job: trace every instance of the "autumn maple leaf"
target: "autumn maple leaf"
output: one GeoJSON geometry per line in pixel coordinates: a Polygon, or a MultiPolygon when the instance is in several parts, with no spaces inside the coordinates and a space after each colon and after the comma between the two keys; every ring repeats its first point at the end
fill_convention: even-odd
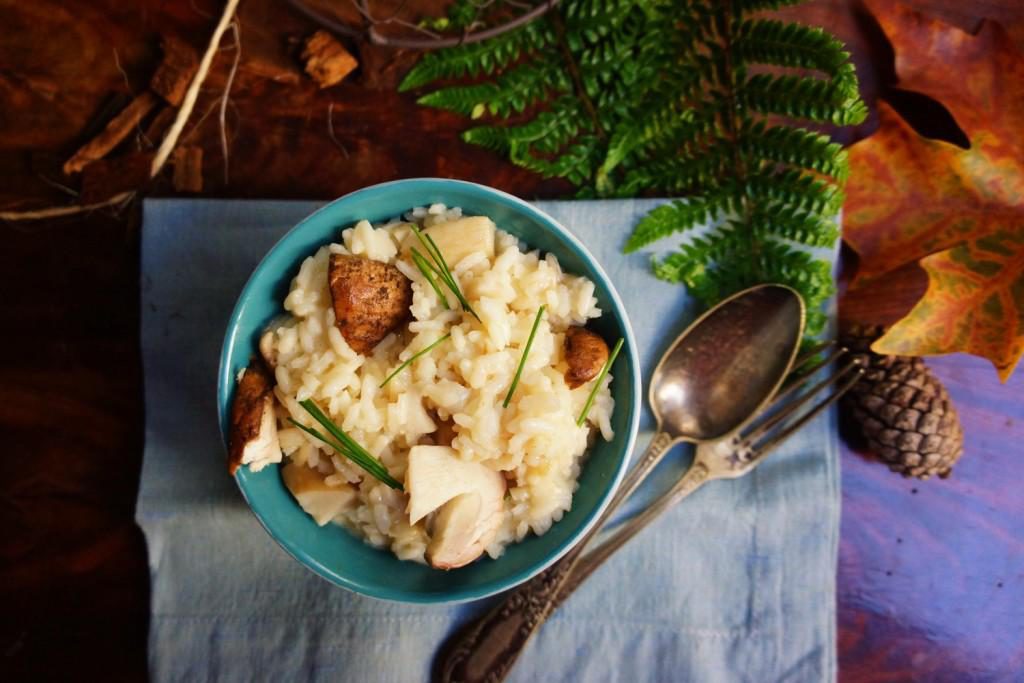
{"type": "Polygon", "coordinates": [[[880,131],[850,148],[851,179],[847,187],[844,238],[860,256],[860,266],[854,286],[912,262],[919,262],[930,278],[923,298],[872,347],[876,352],[905,355],[928,355],[964,351],[989,358],[1005,382],[1024,352],[1024,56],[998,24],[986,22],[975,36],[893,3],[873,3],[875,14],[894,46],[900,87],[932,96],[948,108],[971,142],[970,150],[920,136],[884,103],[879,103],[880,131]]]}

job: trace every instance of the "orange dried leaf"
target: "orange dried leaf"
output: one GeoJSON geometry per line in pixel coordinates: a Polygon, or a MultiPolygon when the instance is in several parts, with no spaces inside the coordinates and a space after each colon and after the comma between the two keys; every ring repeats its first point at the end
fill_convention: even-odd
{"type": "Polygon", "coordinates": [[[1024,352],[1024,223],[927,257],[920,262],[929,275],[929,286],[924,296],[909,313],[871,347],[881,354],[920,355],[966,352],[991,359],[1002,381],[1007,381],[1024,352]]]}
{"type": "Polygon", "coordinates": [[[851,173],[844,210],[844,238],[860,257],[857,282],[868,280],[977,236],[984,236],[1012,222],[1024,223],[1024,178],[993,163],[985,150],[975,146],[967,151],[946,142],[922,138],[887,105],[879,102],[880,128],[874,135],[855,145],[849,151],[851,173]]]}
{"type": "Polygon", "coordinates": [[[878,352],[921,355],[962,351],[989,357],[1005,381],[1024,349],[1024,135],[1024,56],[999,25],[987,21],[976,37],[894,3],[872,3],[877,18],[894,46],[900,87],[926,94],[945,104],[971,140],[970,150],[919,136],[887,104],[879,103],[880,131],[850,149],[851,174],[844,211],[845,239],[861,258],[855,286],[912,262],[920,262],[929,275],[929,289],[914,309],[874,345],[878,352]]]}

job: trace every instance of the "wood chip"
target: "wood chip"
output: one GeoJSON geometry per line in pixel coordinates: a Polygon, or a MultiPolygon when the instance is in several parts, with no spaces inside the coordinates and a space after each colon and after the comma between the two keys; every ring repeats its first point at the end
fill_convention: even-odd
{"type": "Polygon", "coordinates": [[[90,164],[83,172],[81,194],[79,200],[82,204],[95,204],[127,191],[134,191],[143,188],[149,181],[150,168],[153,156],[153,152],[137,152],[113,159],[102,159],[90,164]]]}
{"type": "Polygon", "coordinates": [[[199,59],[197,52],[188,44],[172,36],[164,36],[162,41],[163,59],[157,70],[150,81],[150,89],[159,95],[170,104],[174,106],[180,106],[188,86],[198,69],[199,59]]]}
{"type": "Polygon", "coordinates": [[[172,162],[174,166],[173,177],[173,186],[176,191],[183,192],[199,193],[203,189],[202,166],[203,151],[201,147],[193,146],[177,147],[172,156],[172,162]]]}
{"type": "Polygon", "coordinates": [[[90,164],[102,158],[112,150],[134,130],[145,116],[158,104],[159,100],[153,93],[146,91],[135,97],[129,105],[110,121],[101,133],[87,143],[74,154],[64,165],[63,170],[65,174],[71,174],[79,172],[90,164]]]}
{"type": "Polygon", "coordinates": [[[333,86],[339,83],[358,66],[358,61],[327,31],[319,30],[306,40],[302,56],[306,71],[319,85],[321,89],[333,86]]]}

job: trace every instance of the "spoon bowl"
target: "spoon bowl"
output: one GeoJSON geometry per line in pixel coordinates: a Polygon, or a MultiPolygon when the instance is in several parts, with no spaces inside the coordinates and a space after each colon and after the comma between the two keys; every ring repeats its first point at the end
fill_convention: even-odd
{"type": "Polygon", "coordinates": [[[649,401],[659,423],[659,428],[675,440],[699,442],[719,439],[737,429],[771,397],[783,380],[798,350],[803,331],[804,303],[792,288],[769,283],[745,290],[725,300],[692,323],[676,340],[660,361],[651,378],[649,401]]]}

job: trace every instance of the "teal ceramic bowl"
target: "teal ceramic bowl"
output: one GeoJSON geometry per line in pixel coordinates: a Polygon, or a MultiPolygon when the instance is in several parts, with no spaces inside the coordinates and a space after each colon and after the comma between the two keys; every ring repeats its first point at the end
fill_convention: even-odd
{"type": "Polygon", "coordinates": [[[255,473],[240,467],[235,479],[249,505],[271,536],[296,560],[324,578],[340,586],[376,598],[417,603],[440,603],[477,599],[508,589],[534,576],[567,552],[596,521],[621,481],[636,435],[640,410],[640,378],[635,341],[624,307],[603,269],[577,239],[554,219],[514,196],[473,183],[443,179],[409,179],[373,186],[342,197],[309,216],[286,234],[262,260],[244,288],[232,314],[221,353],[218,389],[218,406],[222,435],[227,435],[236,374],[256,352],[260,331],[282,311],[282,302],[302,260],[323,244],[340,239],[340,230],[362,219],[382,221],[399,215],[410,208],[438,202],[463,208],[466,214],[486,215],[531,247],[555,254],[565,270],[591,278],[603,316],[590,324],[610,342],[622,337],[626,341],[612,369],[612,389],[616,404],[613,421],[616,437],[611,443],[598,440],[584,465],[570,511],[545,534],[510,546],[498,561],[486,557],[468,566],[447,572],[400,560],[388,551],[373,549],[338,525],[317,526],[301,509],[284,486],[277,466],[255,473]]]}

